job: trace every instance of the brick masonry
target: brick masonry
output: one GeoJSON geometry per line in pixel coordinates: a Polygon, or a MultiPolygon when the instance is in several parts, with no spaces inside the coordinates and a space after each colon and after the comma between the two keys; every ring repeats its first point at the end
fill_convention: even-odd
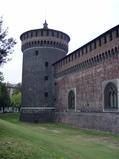
{"type": "MultiPolygon", "coordinates": [[[[118,81],[119,77],[119,38],[115,36],[115,30],[113,30],[113,39],[109,40],[110,33],[106,32],[103,36],[107,35],[108,42],[104,44],[103,42],[101,46],[91,50],[86,53],[78,55],[83,48],[80,48],[54,64],[55,72],[55,80],[56,84],[55,88],[56,92],[55,91],[56,99],[55,106],[56,112],[55,117],[55,121],[62,124],[91,129],[113,133],[119,133],[119,102],[117,109],[105,110],[104,108],[104,104],[103,100],[104,96],[104,83],[115,81],[118,81]],[[75,109],[71,111],[68,107],[68,96],[69,90],[75,90],[75,109]]],[[[88,48],[89,43],[84,45],[84,51],[86,47],[88,48]]],[[[90,43],[95,43],[100,36],[92,42],[90,43]]],[[[117,94],[119,100],[119,87],[117,94]]],[[[118,88],[118,83],[117,86],[118,88]]]]}

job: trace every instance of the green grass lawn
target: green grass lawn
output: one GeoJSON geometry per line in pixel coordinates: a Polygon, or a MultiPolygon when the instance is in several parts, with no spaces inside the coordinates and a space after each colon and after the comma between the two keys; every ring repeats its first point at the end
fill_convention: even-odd
{"type": "Polygon", "coordinates": [[[35,124],[19,122],[19,114],[0,114],[0,159],[119,159],[119,135],[111,134],[80,129],[78,128],[74,128],[57,124],[35,124]]]}

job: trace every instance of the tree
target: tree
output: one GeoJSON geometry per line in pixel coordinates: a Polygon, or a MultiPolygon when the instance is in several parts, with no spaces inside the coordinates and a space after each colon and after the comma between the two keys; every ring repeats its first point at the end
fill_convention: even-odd
{"type": "Polygon", "coordinates": [[[0,93],[0,107],[4,108],[3,109],[3,114],[4,112],[5,107],[9,107],[10,105],[10,101],[9,92],[5,84],[0,82],[0,90],[1,88],[0,93]]]}
{"type": "Polygon", "coordinates": [[[0,81],[1,83],[4,79],[3,74],[4,73],[0,72],[0,81]]]}
{"type": "Polygon", "coordinates": [[[17,93],[22,92],[22,85],[23,84],[19,83],[15,86],[13,93],[14,94],[19,94],[17,93]]]}
{"type": "Polygon", "coordinates": [[[11,97],[11,103],[12,107],[15,107],[19,109],[20,111],[21,103],[21,95],[22,89],[22,85],[23,84],[19,83],[15,86],[13,93],[11,97]]]}
{"type": "Polygon", "coordinates": [[[17,93],[19,94],[14,94],[11,96],[11,100],[12,106],[18,108],[20,111],[21,103],[21,92],[17,93]]]}
{"type": "Polygon", "coordinates": [[[13,52],[13,48],[16,43],[16,42],[17,41],[12,38],[7,38],[8,32],[8,28],[4,30],[2,28],[3,23],[3,19],[1,16],[0,21],[0,65],[1,65],[8,62],[10,59],[8,58],[9,54],[12,54],[13,52]]]}

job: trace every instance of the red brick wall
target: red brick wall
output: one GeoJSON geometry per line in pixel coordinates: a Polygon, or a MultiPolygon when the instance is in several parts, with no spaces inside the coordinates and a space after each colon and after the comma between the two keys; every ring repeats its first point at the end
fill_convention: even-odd
{"type": "Polygon", "coordinates": [[[86,111],[101,112],[103,111],[102,94],[102,82],[105,81],[119,78],[119,56],[117,57],[101,63],[95,66],[82,70],[83,71],[74,72],[70,74],[65,75],[56,79],[56,87],[55,85],[56,91],[56,109],[67,110],[68,102],[68,90],[74,88],[76,88],[76,109],[82,111],[86,111]]]}
{"type": "MultiPolygon", "coordinates": [[[[119,127],[117,126],[119,123],[119,107],[116,113],[113,112],[109,113],[103,112],[103,101],[102,82],[115,79],[119,79],[119,37],[116,39],[114,29],[112,34],[114,39],[98,48],[90,52],[79,57],[76,51],[61,60],[54,65],[55,71],[55,86],[56,96],[55,109],[56,107],[55,121],[67,125],[77,126],[85,128],[94,129],[98,130],[111,132],[115,133],[119,133],[119,127]],[[76,88],[76,103],[75,110],[68,110],[68,94],[69,90],[76,88]],[[89,66],[87,60],[91,59],[91,64],[90,62],[89,66]],[[70,55],[70,62],[68,60],[70,55]],[[67,63],[65,62],[67,57],[67,63]],[[108,54],[108,57],[105,55],[108,54]],[[82,66],[82,68],[79,67],[82,66]],[[98,60],[99,57],[99,62],[98,60]]],[[[109,41],[109,36],[107,33],[108,41],[109,41]]],[[[81,49],[79,48],[78,52],[81,49]]]]}

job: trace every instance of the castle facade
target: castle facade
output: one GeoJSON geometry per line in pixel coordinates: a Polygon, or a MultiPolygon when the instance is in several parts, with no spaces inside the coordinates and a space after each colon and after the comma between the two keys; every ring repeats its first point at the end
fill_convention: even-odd
{"type": "Polygon", "coordinates": [[[70,37],[64,33],[58,31],[52,30],[47,28],[47,26],[38,31],[43,31],[43,35],[37,31],[37,37],[35,31],[30,31],[26,32],[21,35],[23,58],[23,92],[21,114],[20,119],[21,121],[38,122],[47,122],[54,121],[62,124],[91,129],[113,133],[119,133],[119,66],[119,24],[76,50],[70,54],[66,55],[68,51],[68,42],[70,41],[70,37]],[[46,74],[48,77],[48,81],[41,80],[46,74]],[[46,69],[45,62],[52,65],[46,69]],[[45,97],[44,92],[47,92],[48,94],[47,98],[45,97]],[[38,56],[35,55],[37,50],[38,48],[38,56]],[[33,33],[31,38],[31,32],[33,33]]]}

